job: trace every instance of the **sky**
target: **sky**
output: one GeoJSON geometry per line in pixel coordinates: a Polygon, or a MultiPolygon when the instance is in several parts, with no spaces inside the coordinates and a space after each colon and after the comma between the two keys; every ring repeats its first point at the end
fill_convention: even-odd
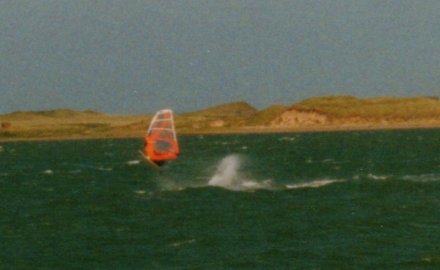
{"type": "Polygon", "coordinates": [[[172,108],[178,113],[194,111],[233,101],[245,101],[260,109],[276,104],[289,105],[314,96],[349,95],[358,97],[395,96],[440,96],[440,0],[169,0],[0,0],[0,113],[68,108],[79,110],[92,110],[115,114],[135,114],[150,113],[162,108],[172,108]]]}

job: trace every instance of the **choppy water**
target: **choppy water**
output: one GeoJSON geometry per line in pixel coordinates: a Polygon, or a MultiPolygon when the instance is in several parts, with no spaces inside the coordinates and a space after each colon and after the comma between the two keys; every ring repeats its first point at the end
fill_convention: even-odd
{"type": "Polygon", "coordinates": [[[421,130],[417,131],[398,131],[222,136],[197,136],[180,138],[182,153],[178,160],[168,165],[159,173],[141,161],[137,151],[142,145],[142,140],[113,140],[0,143],[0,269],[418,269],[440,268],[440,130],[421,130]]]}

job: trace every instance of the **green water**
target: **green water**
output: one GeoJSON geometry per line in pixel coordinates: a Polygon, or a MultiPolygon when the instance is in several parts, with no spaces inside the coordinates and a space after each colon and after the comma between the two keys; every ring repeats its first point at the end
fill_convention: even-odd
{"type": "Polygon", "coordinates": [[[142,146],[142,140],[113,140],[0,143],[0,269],[435,269],[440,267],[440,130],[398,131],[261,135],[180,137],[182,155],[159,173],[141,161],[137,152],[142,146]]]}

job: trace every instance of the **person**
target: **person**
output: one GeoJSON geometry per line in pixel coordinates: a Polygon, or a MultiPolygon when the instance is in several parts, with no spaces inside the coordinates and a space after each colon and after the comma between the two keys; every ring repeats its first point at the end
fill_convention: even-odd
{"type": "Polygon", "coordinates": [[[158,161],[153,161],[156,165],[160,167],[164,165],[166,162],[167,161],[161,160],[156,160],[158,161]]]}

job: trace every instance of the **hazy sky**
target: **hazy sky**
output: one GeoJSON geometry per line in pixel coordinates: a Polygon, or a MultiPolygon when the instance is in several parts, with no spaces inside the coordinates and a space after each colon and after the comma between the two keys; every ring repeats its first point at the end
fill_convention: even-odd
{"type": "Polygon", "coordinates": [[[317,95],[391,96],[440,95],[440,0],[176,0],[0,0],[0,113],[22,110],[43,110],[65,107],[81,110],[89,109],[110,113],[147,113],[167,106],[179,112],[192,111],[231,101],[243,100],[260,109],[275,104],[290,104],[317,95]]]}

